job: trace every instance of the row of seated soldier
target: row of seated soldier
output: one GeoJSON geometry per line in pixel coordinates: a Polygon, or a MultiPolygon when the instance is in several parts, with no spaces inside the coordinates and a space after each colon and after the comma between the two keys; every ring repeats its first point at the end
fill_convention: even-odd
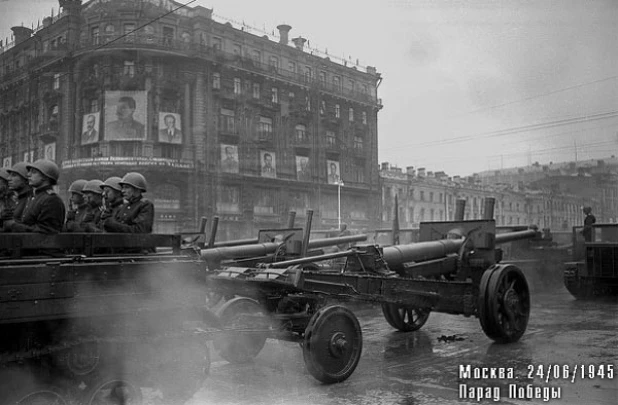
{"type": "Polygon", "coordinates": [[[9,169],[0,169],[0,232],[36,233],[51,234],[66,232],[152,233],[154,218],[154,205],[142,196],[148,189],[144,176],[136,172],[127,173],[123,178],[111,177],[104,181],[98,180],[77,180],[69,186],[70,200],[68,210],[62,200],[53,190],[60,176],[60,170],[54,162],[46,159],[40,159],[32,163],[19,162],[9,169]]]}

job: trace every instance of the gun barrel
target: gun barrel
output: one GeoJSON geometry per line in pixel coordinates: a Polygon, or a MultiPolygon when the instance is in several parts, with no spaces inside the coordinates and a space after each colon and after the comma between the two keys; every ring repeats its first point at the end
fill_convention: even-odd
{"type": "Polygon", "coordinates": [[[498,244],[507,243],[513,241],[525,239],[532,239],[537,237],[540,235],[538,230],[532,229],[527,230],[510,232],[495,235],[495,243],[498,244]]]}
{"type": "Polygon", "coordinates": [[[367,240],[367,234],[360,234],[358,235],[341,236],[337,237],[327,238],[310,240],[307,246],[311,249],[337,245],[346,243],[350,243],[363,241],[367,240]]]}
{"type": "Polygon", "coordinates": [[[413,243],[405,245],[390,246],[383,248],[383,257],[389,266],[393,268],[401,265],[406,262],[423,261],[440,258],[459,251],[464,242],[464,239],[443,239],[439,240],[413,243]]]}

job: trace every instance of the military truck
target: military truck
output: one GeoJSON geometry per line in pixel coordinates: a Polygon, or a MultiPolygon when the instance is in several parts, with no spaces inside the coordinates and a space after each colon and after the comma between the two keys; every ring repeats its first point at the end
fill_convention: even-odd
{"type": "Polygon", "coordinates": [[[609,224],[593,224],[592,241],[585,242],[581,234],[581,227],[574,227],[572,235],[573,245],[573,259],[565,264],[564,275],[564,284],[568,291],[577,299],[591,299],[605,297],[618,297],[618,224],[611,223],[609,224]]]}

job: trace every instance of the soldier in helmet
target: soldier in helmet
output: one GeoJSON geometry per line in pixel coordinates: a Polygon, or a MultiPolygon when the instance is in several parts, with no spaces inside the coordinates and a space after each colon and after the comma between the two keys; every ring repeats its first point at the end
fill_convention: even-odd
{"type": "Polygon", "coordinates": [[[84,198],[83,189],[87,182],[85,179],[79,179],[70,184],[68,191],[69,193],[69,201],[66,221],[64,228],[64,232],[81,232],[81,226],[84,221],[84,217],[88,214],[88,206],[84,198]]]}
{"type": "Polygon", "coordinates": [[[104,209],[101,215],[101,223],[114,215],[123,204],[122,186],[120,184],[123,180],[119,177],[114,176],[105,180],[100,187],[103,192],[103,205],[104,209]]]}
{"type": "Polygon", "coordinates": [[[15,207],[15,202],[13,198],[13,192],[9,188],[8,182],[9,180],[9,174],[4,168],[0,168],[0,226],[1,228],[5,219],[11,219],[13,215],[14,205],[15,207]]]}
{"type": "Polygon", "coordinates": [[[584,227],[582,233],[586,242],[592,242],[593,230],[592,225],[596,222],[596,218],[592,213],[592,209],[589,205],[582,208],[585,215],[586,215],[584,219],[584,227]]]}
{"type": "Polygon", "coordinates": [[[4,229],[13,232],[34,232],[50,234],[57,233],[62,230],[66,210],[62,199],[54,192],[53,187],[57,182],[60,174],[58,166],[52,161],[44,159],[40,159],[32,163],[26,165],[28,172],[28,181],[33,190],[33,194],[24,210],[21,220],[16,219],[5,221],[4,229]]]}
{"type": "Polygon", "coordinates": [[[83,187],[82,191],[86,204],[86,213],[83,217],[81,222],[74,222],[72,231],[77,232],[101,232],[97,227],[100,222],[100,218],[103,211],[102,202],[102,197],[103,191],[101,187],[103,185],[103,181],[96,179],[87,181],[83,187]]]}
{"type": "Polygon", "coordinates": [[[27,164],[24,162],[18,162],[9,169],[7,169],[8,175],[9,173],[8,182],[9,187],[15,194],[17,199],[16,204],[11,217],[6,219],[12,219],[21,220],[23,213],[28,201],[32,196],[32,189],[29,184],[27,164]]]}
{"type": "Polygon", "coordinates": [[[103,223],[105,231],[110,232],[133,233],[151,233],[154,220],[154,206],[151,202],[143,198],[142,193],[147,192],[147,184],[144,176],[136,172],[130,172],[125,175],[119,183],[125,201],[115,213],[112,217],[107,218],[103,223]]]}

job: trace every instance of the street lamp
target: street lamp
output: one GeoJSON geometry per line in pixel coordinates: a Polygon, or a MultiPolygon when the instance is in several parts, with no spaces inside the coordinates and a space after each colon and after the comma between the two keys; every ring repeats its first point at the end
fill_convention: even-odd
{"type": "Polygon", "coordinates": [[[336,183],[338,187],[338,229],[341,230],[341,187],[345,185],[344,184],[342,180],[340,180],[336,182],[336,183]]]}

